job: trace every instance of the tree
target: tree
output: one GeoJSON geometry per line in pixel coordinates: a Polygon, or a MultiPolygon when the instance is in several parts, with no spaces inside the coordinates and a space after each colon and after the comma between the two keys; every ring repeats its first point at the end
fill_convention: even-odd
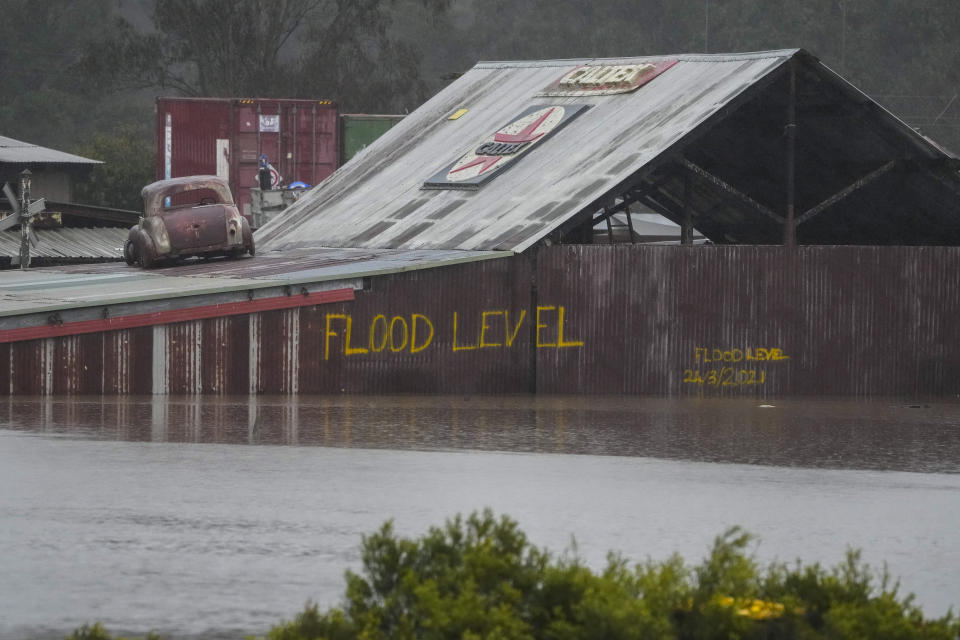
{"type": "MultiPolygon", "coordinates": [[[[152,87],[190,96],[330,97],[351,107],[390,105],[390,97],[413,96],[415,106],[426,97],[423,83],[419,82],[419,57],[413,44],[400,40],[390,29],[393,10],[400,0],[280,0],[274,3],[257,0],[155,0],[152,32],[143,32],[119,16],[114,22],[113,35],[89,46],[82,62],[83,73],[103,91],[111,87],[140,88],[152,87]]],[[[419,6],[434,12],[444,12],[450,0],[419,0],[419,6]]]]}
{"type": "Polygon", "coordinates": [[[117,106],[107,101],[100,103],[100,97],[87,94],[81,77],[76,74],[73,67],[86,47],[105,33],[106,26],[100,17],[110,12],[109,0],[50,0],[43,2],[28,0],[0,0],[0,92],[3,96],[0,106],[0,134],[38,144],[60,149],[71,149],[77,141],[117,114],[117,106]]]}
{"type": "Polygon", "coordinates": [[[89,180],[76,186],[76,200],[83,203],[138,211],[142,209],[141,188],[154,180],[154,148],[149,138],[132,126],[119,126],[113,132],[96,134],[89,142],[79,147],[78,154],[105,162],[92,170],[89,180]]]}

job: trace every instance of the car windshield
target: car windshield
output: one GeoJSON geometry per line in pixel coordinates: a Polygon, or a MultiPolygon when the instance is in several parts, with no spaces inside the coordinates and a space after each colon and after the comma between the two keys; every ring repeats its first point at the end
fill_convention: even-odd
{"type": "Polygon", "coordinates": [[[160,202],[163,209],[177,208],[197,206],[223,203],[223,199],[217,190],[210,188],[200,188],[192,190],[179,192],[165,198],[160,202]]]}

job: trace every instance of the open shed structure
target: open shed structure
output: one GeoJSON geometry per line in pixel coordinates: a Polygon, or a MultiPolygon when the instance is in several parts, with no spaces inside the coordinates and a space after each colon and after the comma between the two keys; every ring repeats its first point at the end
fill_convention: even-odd
{"type": "Polygon", "coordinates": [[[716,244],[959,244],[960,236],[960,184],[955,157],[916,132],[801,49],[737,55],[695,55],[605,60],[481,63],[388,132],[381,141],[294,206],[289,215],[259,232],[260,247],[282,249],[315,245],[354,247],[524,251],[539,242],[580,242],[595,221],[639,203],[687,227],[695,227],[716,244]],[[566,109],[567,119],[551,130],[545,120],[535,132],[545,138],[489,166],[485,183],[454,179],[431,182],[434,174],[460,159],[477,157],[474,151],[521,114],[566,109]],[[621,81],[621,90],[606,87],[604,77],[564,86],[564,78],[578,69],[607,69],[610,74],[648,68],[642,87],[621,81]]]}
{"type": "Polygon", "coordinates": [[[955,157],[897,119],[801,49],[748,54],[480,63],[386,133],[256,234],[258,257],[234,262],[191,262],[148,272],[108,264],[44,269],[0,280],[0,364],[0,385],[15,393],[560,393],[951,396],[960,393],[960,246],[960,181],[955,157]],[[637,234],[608,234],[627,243],[595,245],[594,227],[613,218],[630,223],[636,210],[658,212],[683,228],[678,246],[633,244],[637,234]],[[692,244],[694,228],[708,244],[692,244]]]}

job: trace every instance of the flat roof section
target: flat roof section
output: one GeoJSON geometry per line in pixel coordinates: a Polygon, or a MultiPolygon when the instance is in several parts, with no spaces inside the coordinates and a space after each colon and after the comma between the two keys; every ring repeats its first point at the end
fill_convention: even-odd
{"type": "MultiPolygon", "coordinates": [[[[0,326],[15,327],[25,316],[125,305],[124,313],[138,313],[138,305],[176,305],[175,300],[222,294],[225,301],[244,300],[255,291],[298,287],[293,293],[316,290],[318,285],[333,282],[360,289],[364,277],[415,270],[510,256],[510,252],[470,252],[460,251],[340,249],[327,249],[264,253],[252,258],[237,259],[190,260],[180,265],[147,270],[118,263],[72,265],[0,272],[0,326]]],[[[22,321],[32,325],[36,319],[22,321]]]]}

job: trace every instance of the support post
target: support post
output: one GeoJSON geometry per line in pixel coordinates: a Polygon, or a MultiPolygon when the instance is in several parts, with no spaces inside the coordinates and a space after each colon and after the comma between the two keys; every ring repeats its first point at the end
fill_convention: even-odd
{"type": "Polygon", "coordinates": [[[681,228],[681,245],[691,245],[693,242],[693,230],[691,200],[691,177],[689,172],[684,172],[683,195],[683,218],[681,228]]]}
{"type": "Polygon", "coordinates": [[[20,237],[19,260],[20,270],[28,269],[30,265],[30,254],[29,250],[30,242],[30,223],[31,219],[29,210],[30,200],[31,178],[31,172],[27,168],[21,173],[20,204],[20,237]]]}
{"type": "Polygon", "coordinates": [[[789,64],[789,94],[788,99],[786,133],[787,139],[786,162],[786,219],[784,223],[784,245],[789,248],[796,247],[795,202],[795,194],[796,110],[796,62],[792,60],[789,64]]]}
{"type": "Polygon", "coordinates": [[[611,220],[613,213],[612,211],[614,203],[612,201],[605,204],[604,211],[608,241],[609,244],[614,244],[614,234],[612,226],[612,220],[611,220]]]}
{"type": "Polygon", "coordinates": [[[634,230],[631,213],[629,208],[630,202],[628,194],[624,194],[623,197],[624,212],[626,216],[627,225],[631,244],[635,244],[636,240],[635,239],[634,230]]]}

